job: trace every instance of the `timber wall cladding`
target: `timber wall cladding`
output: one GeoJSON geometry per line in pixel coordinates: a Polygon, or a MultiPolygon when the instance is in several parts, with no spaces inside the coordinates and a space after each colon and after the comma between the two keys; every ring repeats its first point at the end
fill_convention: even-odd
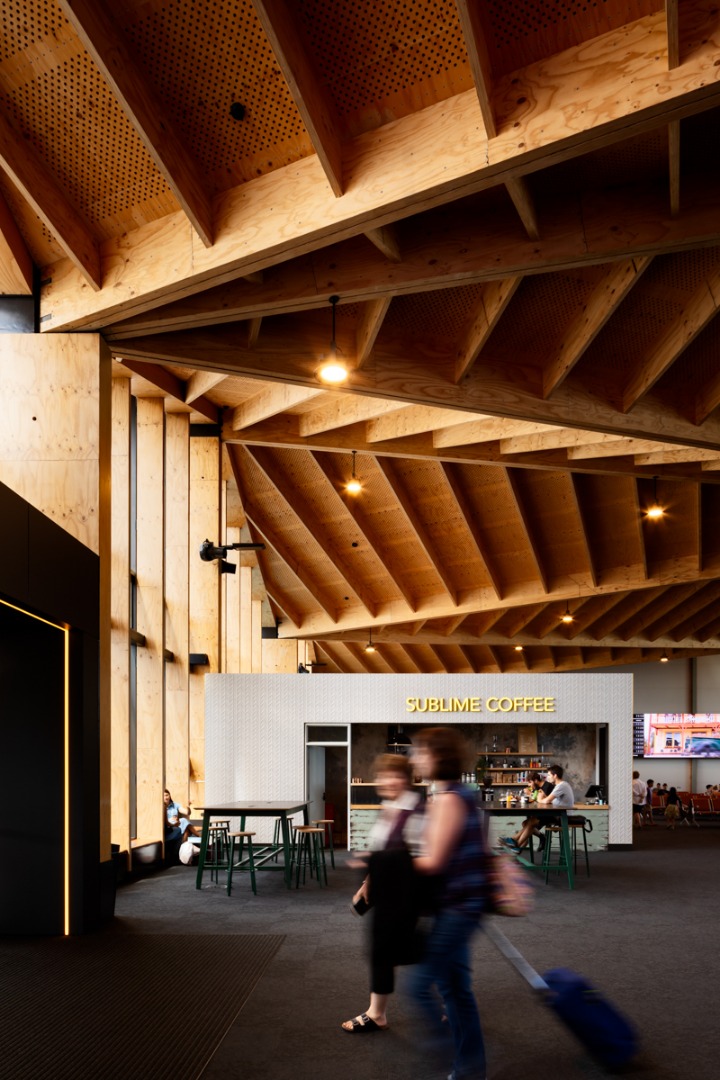
{"type": "MultiPolygon", "coordinates": [[[[467,723],[467,713],[406,713],[407,697],[481,697],[484,704],[490,695],[513,697],[541,695],[556,698],[556,711],[546,717],[553,727],[583,723],[608,725],[608,761],[611,844],[632,843],[631,796],[632,747],[632,676],[582,674],[476,675],[389,675],[369,679],[363,675],[325,675],[318,677],[220,675],[206,677],[206,782],[208,799],[296,799],[304,784],[304,730],[306,724],[369,723],[467,723]]],[[[487,712],[477,715],[477,723],[508,724],[531,721],[542,723],[541,714],[487,712]]]]}

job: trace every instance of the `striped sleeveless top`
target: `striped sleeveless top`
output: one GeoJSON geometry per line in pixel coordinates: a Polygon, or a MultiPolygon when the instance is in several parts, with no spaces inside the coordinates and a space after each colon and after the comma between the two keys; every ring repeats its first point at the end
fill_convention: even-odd
{"type": "Polygon", "coordinates": [[[451,783],[446,790],[453,792],[462,798],[467,810],[464,827],[457,845],[444,874],[440,898],[440,909],[457,911],[468,916],[480,916],[485,908],[486,884],[485,859],[485,842],[475,793],[459,783],[451,783]]]}

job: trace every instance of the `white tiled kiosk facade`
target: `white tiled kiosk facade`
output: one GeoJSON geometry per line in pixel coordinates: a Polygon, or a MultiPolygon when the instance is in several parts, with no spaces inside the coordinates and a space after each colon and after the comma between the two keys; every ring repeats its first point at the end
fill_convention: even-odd
{"type": "MultiPolygon", "coordinates": [[[[475,723],[510,724],[575,724],[608,725],[608,840],[611,845],[632,844],[631,782],[632,766],[632,675],[623,674],[527,674],[517,675],[339,675],[223,674],[206,676],[206,800],[289,799],[305,796],[305,725],[372,724],[382,725],[475,723]],[[445,711],[408,712],[408,699],[442,701],[445,711]],[[552,698],[553,712],[535,711],[538,702],[552,698]],[[473,712],[461,711],[456,703],[474,699],[473,712]]],[[[259,821],[249,825],[264,836],[268,823],[259,821]]]]}

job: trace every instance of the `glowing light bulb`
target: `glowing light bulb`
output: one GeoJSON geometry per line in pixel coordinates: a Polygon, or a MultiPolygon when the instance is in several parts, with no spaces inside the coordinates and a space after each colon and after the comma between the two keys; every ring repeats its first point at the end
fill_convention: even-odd
{"type": "Polygon", "coordinates": [[[345,486],[345,490],[350,494],[359,494],[362,490],[362,486],[360,482],[357,478],[351,478],[345,486]]]}
{"type": "Polygon", "coordinates": [[[372,642],[368,642],[365,647],[365,652],[368,653],[373,653],[377,650],[376,649],[372,642]]]}
{"type": "Polygon", "coordinates": [[[651,520],[658,520],[663,517],[665,512],[663,507],[657,504],[655,504],[647,509],[646,514],[647,518],[651,520]]]}
{"type": "Polygon", "coordinates": [[[522,652],[523,650],[523,646],[521,645],[516,645],[514,648],[516,652],[522,652]]]}
{"type": "Polygon", "coordinates": [[[318,376],[322,382],[336,385],[344,382],[348,377],[348,371],[344,365],[335,359],[327,362],[318,370],[318,376]]]}

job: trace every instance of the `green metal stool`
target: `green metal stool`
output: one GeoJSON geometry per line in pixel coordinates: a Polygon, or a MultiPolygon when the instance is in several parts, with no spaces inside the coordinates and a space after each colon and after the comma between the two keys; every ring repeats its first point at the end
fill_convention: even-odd
{"type": "Polygon", "coordinates": [[[327,879],[324,847],[321,842],[324,830],[318,827],[305,825],[295,827],[295,838],[294,859],[296,878],[296,888],[299,887],[301,871],[303,880],[305,884],[306,869],[309,868],[311,877],[316,876],[320,886],[327,885],[327,879]]]}
{"type": "Polygon", "coordinates": [[[592,821],[580,815],[568,815],[568,824],[572,838],[573,860],[574,871],[577,867],[577,835],[578,831],[582,831],[586,869],[586,873],[589,878],[590,874],[590,869],[587,839],[587,834],[593,830],[592,821]]]}
{"type": "Polygon", "coordinates": [[[568,873],[570,865],[570,860],[572,853],[566,851],[561,827],[557,825],[547,825],[544,830],[546,843],[543,852],[542,868],[545,875],[545,883],[548,883],[550,870],[553,869],[558,873],[562,871],[568,873]],[[553,835],[558,835],[559,845],[558,861],[555,863],[551,863],[551,857],[553,835]]]}
{"type": "Polygon", "coordinates": [[[247,870],[250,875],[253,894],[257,895],[256,881],[252,839],[256,832],[244,831],[229,833],[229,840],[230,844],[227,871],[227,896],[231,895],[233,870],[247,870]],[[245,840],[247,840],[247,861],[243,861],[243,848],[245,840]],[[236,840],[239,840],[237,861],[235,861],[235,854],[236,840]]]}
{"type": "Polygon", "coordinates": [[[312,822],[314,826],[323,827],[323,835],[321,842],[323,846],[327,845],[329,848],[332,868],[335,869],[333,834],[334,819],[319,819],[312,822]]]}
{"type": "Polygon", "coordinates": [[[211,846],[213,850],[213,857],[211,861],[206,858],[205,869],[209,869],[211,873],[211,880],[217,883],[220,870],[227,870],[229,849],[229,831],[230,823],[229,819],[219,819],[210,822],[208,836],[208,851],[211,846]]]}

